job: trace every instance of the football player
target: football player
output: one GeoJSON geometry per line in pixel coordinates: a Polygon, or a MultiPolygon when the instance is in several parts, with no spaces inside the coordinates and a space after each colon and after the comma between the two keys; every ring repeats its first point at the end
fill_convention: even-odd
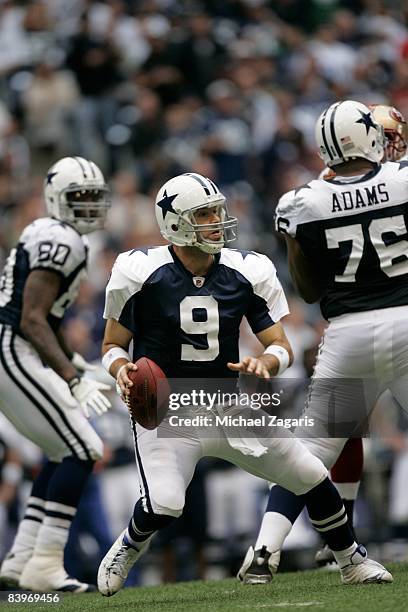
{"type": "Polygon", "coordinates": [[[16,586],[37,591],[86,592],[96,589],[67,575],[63,561],[64,548],[83,488],[96,460],[102,456],[102,442],[88,421],[90,410],[101,415],[111,404],[101,391],[111,388],[82,375],[93,368],[82,356],[69,350],[59,329],[64,313],[76,298],[81,280],[86,273],[88,246],[86,234],[103,228],[109,204],[109,192],[101,171],[93,162],[79,157],[62,158],[49,169],[44,184],[44,195],[49,216],[38,219],[25,228],[7,260],[0,282],[0,408],[18,431],[40,447],[48,459],[34,482],[25,512],[11,549],[0,568],[0,583],[5,590],[16,586]]]}
{"type": "MultiPolygon", "coordinates": [[[[331,384],[337,379],[360,379],[364,383],[369,413],[381,393],[388,388],[404,404],[408,372],[404,321],[407,314],[408,242],[403,238],[406,234],[408,163],[391,161],[381,164],[387,143],[383,127],[365,105],[353,101],[333,103],[319,118],[316,125],[316,138],[320,155],[332,172],[325,180],[315,180],[282,196],[277,208],[276,227],[286,238],[290,272],[300,294],[309,303],[320,301],[323,316],[330,322],[321,345],[309,393],[307,410],[311,413],[315,410],[323,421],[331,408],[328,397],[324,397],[321,380],[331,384]],[[369,378],[373,384],[365,385],[369,378]]],[[[266,513],[254,548],[250,547],[238,575],[245,583],[260,583],[269,582],[279,563],[279,551],[272,545],[272,535],[284,517],[287,522],[287,534],[303,508],[303,501],[281,487],[272,486],[266,513]]],[[[339,456],[348,438],[304,439],[306,446],[331,469],[339,456]]],[[[358,464],[362,467],[362,460],[357,447],[358,464]]],[[[388,154],[395,154],[393,141],[388,154]]],[[[359,441],[353,440],[352,444],[362,447],[359,441]]],[[[404,125],[398,115],[398,124],[404,125]]],[[[306,432],[298,431],[297,435],[301,436],[306,432]]],[[[402,146],[397,137],[398,149],[402,146]]],[[[352,514],[352,502],[348,510],[352,514]]]]}
{"type": "MultiPolygon", "coordinates": [[[[363,467],[363,446],[361,438],[351,438],[345,445],[339,458],[331,470],[331,477],[341,495],[352,529],[354,526],[354,506],[358,493],[363,467]]],[[[406,157],[408,142],[408,125],[402,113],[397,109],[388,105],[378,104],[369,106],[375,121],[383,127],[386,140],[383,161],[399,161],[406,157]]],[[[333,564],[335,560],[329,548],[325,545],[317,551],[315,558],[317,565],[321,567],[333,564]]],[[[327,168],[323,176],[326,180],[335,177],[335,171],[331,168],[327,168]]]]}
{"type": "MultiPolygon", "coordinates": [[[[143,355],[156,362],[169,377],[195,380],[221,378],[235,380],[240,372],[266,378],[282,373],[292,362],[291,349],[279,320],[288,312],[286,300],[272,262],[264,255],[224,247],[236,237],[237,220],[229,216],[224,196],[212,181],[198,174],[190,173],[170,179],[159,191],[155,206],[157,220],[162,234],[171,244],[145,250],[134,250],[120,254],[115,263],[106,293],[105,317],[107,321],[103,346],[103,364],[119,385],[122,395],[126,398],[132,385],[128,372],[137,369],[129,356],[129,343],[133,341],[133,361],[143,355]],[[266,351],[258,358],[249,355],[239,360],[238,344],[240,324],[244,315],[266,351]]],[[[248,439],[238,431],[233,436],[221,425],[208,435],[177,435],[164,426],[152,431],[132,423],[142,496],[137,502],[129,525],[119,536],[101,563],[98,574],[98,588],[103,595],[111,596],[121,588],[131,567],[146,549],[154,533],[182,514],[186,490],[198,461],[202,456],[214,456],[225,459],[260,477],[275,480],[305,500],[311,520],[323,532],[341,568],[343,582],[351,583],[392,581],[392,577],[383,567],[367,558],[365,549],[354,542],[340,498],[320,461],[289,433],[257,439],[248,439]]],[[[275,546],[279,548],[283,540],[282,531],[277,530],[275,546]]]]}

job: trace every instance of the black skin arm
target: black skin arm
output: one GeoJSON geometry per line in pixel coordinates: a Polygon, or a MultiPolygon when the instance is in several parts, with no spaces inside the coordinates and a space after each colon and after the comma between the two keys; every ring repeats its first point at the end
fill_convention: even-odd
{"type": "Polygon", "coordinates": [[[315,272],[310,261],[304,255],[298,242],[292,237],[285,235],[285,237],[288,253],[288,265],[292,280],[298,292],[305,302],[310,303],[314,303],[320,300],[323,292],[315,272]]]}
{"type": "Polygon", "coordinates": [[[23,306],[20,327],[23,334],[36,350],[43,361],[67,382],[77,376],[77,371],[72,365],[69,358],[61,346],[58,338],[47,321],[47,317],[58,295],[61,281],[60,276],[55,272],[47,270],[33,270],[29,275],[25,285],[23,297],[23,306]]]}
{"type": "Polygon", "coordinates": [[[70,360],[71,360],[73,356],[73,352],[68,346],[66,342],[66,340],[61,330],[59,328],[55,333],[56,336],[58,340],[60,346],[64,353],[68,358],[70,360]]]}

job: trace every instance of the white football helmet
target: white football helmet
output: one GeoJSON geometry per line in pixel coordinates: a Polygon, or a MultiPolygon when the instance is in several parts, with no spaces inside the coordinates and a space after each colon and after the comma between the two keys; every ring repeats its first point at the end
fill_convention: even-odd
{"type": "Polygon", "coordinates": [[[58,219],[72,226],[81,234],[86,234],[103,228],[110,203],[109,192],[102,173],[96,164],[81,157],[63,157],[50,168],[44,182],[44,195],[48,212],[51,217],[58,219]]]}
{"type": "Polygon", "coordinates": [[[217,253],[227,244],[236,239],[237,235],[237,218],[229,216],[226,205],[226,199],[215,184],[209,179],[195,173],[187,173],[172,178],[162,186],[157,195],[155,207],[156,217],[162,236],[170,242],[178,246],[194,246],[207,253],[213,254],[217,253]],[[194,212],[203,207],[211,208],[216,207],[220,221],[215,223],[197,224],[194,212]],[[203,237],[202,232],[221,231],[221,240],[212,240],[203,237]]]}
{"type": "Polygon", "coordinates": [[[356,158],[363,158],[377,164],[382,160],[386,143],[383,126],[376,122],[368,107],[361,103],[350,100],[334,103],[321,114],[316,124],[315,133],[316,140],[319,150],[319,154],[327,166],[331,167],[356,158]]]}

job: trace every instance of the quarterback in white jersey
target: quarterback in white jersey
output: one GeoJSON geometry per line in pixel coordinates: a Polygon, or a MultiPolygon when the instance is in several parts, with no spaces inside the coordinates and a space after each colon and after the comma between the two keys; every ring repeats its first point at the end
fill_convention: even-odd
{"type": "MultiPolygon", "coordinates": [[[[235,382],[239,372],[266,378],[281,373],[292,361],[292,353],[279,318],[288,312],[285,297],[271,261],[258,253],[224,248],[235,237],[237,220],[228,215],[224,196],[212,181],[198,174],[191,173],[172,178],[160,189],[156,201],[156,216],[162,235],[172,244],[143,251],[133,250],[118,256],[107,288],[105,315],[107,322],[103,346],[103,363],[120,387],[123,396],[128,395],[131,382],[128,373],[136,368],[127,351],[133,340],[133,360],[143,355],[157,362],[168,377],[187,379],[187,389],[201,387],[199,380],[221,378],[235,382]],[[238,357],[239,326],[244,315],[266,351],[259,357],[238,357]]],[[[132,423],[140,482],[141,495],[128,526],[120,535],[102,562],[98,574],[98,588],[103,595],[111,596],[121,588],[131,567],[146,549],[153,534],[182,514],[186,490],[198,461],[204,456],[216,456],[227,460],[258,476],[285,484],[296,495],[303,495],[312,521],[318,526],[323,525],[327,540],[343,568],[358,568],[359,579],[384,580],[390,576],[384,568],[367,559],[365,550],[356,544],[347,523],[342,503],[321,462],[309,454],[301,443],[285,431],[275,436],[249,437],[245,428],[235,428],[233,434],[223,425],[213,428],[208,437],[198,429],[177,435],[165,420],[158,430],[147,430],[137,423],[132,423]]],[[[280,532],[275,543],[279,547],[284,538],[280,532]]],[[[220,404],[217,409],[224,415],[228,408],[220,404]]]]}
{"type": "Polygon", "coordinates": [[[93,368],[80,355],[69,350],[59,330],[65,311],[77,297],[80,282],[86,271],[88,244],[85,234],[103,228],[109,203],[108,190],[101,172],[94,163],[79,157],[62,158],[50,168],[44,183],[44,191],[49,217],[38,219],[25,228],[7,260],[0,282],[0,409],[19,431],[42,449],[48,460],[34,482],[25,513],[12,547],[0,569],[0,586],[7,589],[16,586],[39,591],[86,592],[95,589],[68,576],[63,564],[63,554],[69,530],[83,488],[95,462],[102,454],[102,442],[86,418],[92,408],[99,415],[111,405],[101,392],[110,388],[82,375],[84,371],[93,368]]]}

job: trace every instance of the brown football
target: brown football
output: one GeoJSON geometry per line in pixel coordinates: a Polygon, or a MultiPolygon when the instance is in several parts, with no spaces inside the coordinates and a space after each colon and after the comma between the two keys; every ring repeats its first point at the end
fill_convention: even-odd
{"type": "Polygon", "coordinates": [[[141,357],[134,363],[139,368],[135,371],[131,371],[127,374],[133,383],[126,403],[133,419],[143,427],[150,430],[156,429],[167,413],[170,388],[166,376],[159,366],[153,361],[145,357],[141,357]]]}

